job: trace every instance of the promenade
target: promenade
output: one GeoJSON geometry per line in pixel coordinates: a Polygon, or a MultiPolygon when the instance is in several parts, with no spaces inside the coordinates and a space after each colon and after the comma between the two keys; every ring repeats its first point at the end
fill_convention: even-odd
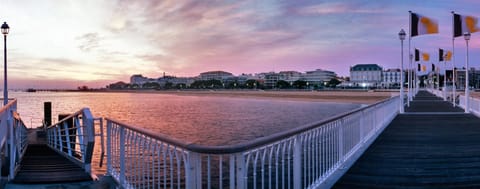
{"type": "Polygon", "coordinates": [[[480,188],[480,118],[470,114],[465,114],[461,108],[455,108],[449,103],[425,91],[420,91],[411,104],[405,110],[405,114],[399,114],[376,140],[339,181],[332,188],[464,188],[480,188]]]}

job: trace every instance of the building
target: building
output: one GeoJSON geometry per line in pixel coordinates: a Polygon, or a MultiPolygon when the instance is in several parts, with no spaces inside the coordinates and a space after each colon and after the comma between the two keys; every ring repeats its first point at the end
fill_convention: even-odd
{"type": "Polygon", "coordinates": [[[353,85],[353,87],[378,87],[381,85],[382,81],[382,67],[376,64],[358,64],[350,68],[350,80],[353,85]]]}
{"type": "Polygon", "coordinates": [[[265,77],[264,82],[264,84],[265,88],[270,89],[271,89],[275,88],[277,83],[280,79],[281,75],[277,73],[271,72],[269,73],[267,73],[263,76],[265,77]]]}
{"type": "Polygon", "coordinates": [[[323,86],[327,83],[332,79],[336,78],[337,76],[335,72],[331,71],[324,70],[320,69],[317,69],[313,71],[306,71],[305,76],[304,74],[303,80],[307,81],[310,86],[323,86]]]}
{"type": "Polygon", "coordinates": [[[382,79],[382,87],[385,88],[398,88],[400,87],[401,79],[401,70],[399,69],[388,69],[384,71],[383,70],[382,79]]]}
{"type": "Polygon", "coordinates": [[[140,74],[135,74],[137,75],[132,75],[130,78],[130,84],[132,85],[136,85],[141,86],[146,83],[148,82],[149,78],[145,77],[140,74]]]}
{"type": "Polygon", "coordinates": [[[278,79],[286,81],[290,83],[292,83],[298,80],[304,79],[303,78],[303,74],[301,72],[295,71],[281,71],[280,73],[279,71],[280,78],[278,79]]]}
{"type": "Polygon", "coordinates": [[[222,71],[208,71],[210,72],[206,72],[200,73],[200,77],[199,75],[200,80],[218,80],[222,81],[228,78],[233,76],[233,74],[228,72],[222,71]]]}

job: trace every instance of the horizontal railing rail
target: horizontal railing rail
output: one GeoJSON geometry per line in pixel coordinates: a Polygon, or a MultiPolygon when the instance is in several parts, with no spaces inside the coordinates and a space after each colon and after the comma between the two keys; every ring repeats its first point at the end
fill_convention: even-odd
{"type": "Polygon", "coordinates": [[[339,178],[338,173],[346,170],[359,155],[393,119],[398,114],[399,104],[399,96],[392,98],[337,116],[302,127],[253,140],[249,142],[236,145],[216,146],[206,146],[183,142],[164,135],[107,118],[107,172],[121,185],[126,188],[313,188],[330,186],[339,178]]]}
{"type": "Polygon", "coordinates": [[[47,144],[53,149],[76,163],[90,173],[95,139],[94,126],[94,119],[89,109],[88,108],[84,108],[66,117],[53,125],[46,127],[47,137],[47,144]]]}

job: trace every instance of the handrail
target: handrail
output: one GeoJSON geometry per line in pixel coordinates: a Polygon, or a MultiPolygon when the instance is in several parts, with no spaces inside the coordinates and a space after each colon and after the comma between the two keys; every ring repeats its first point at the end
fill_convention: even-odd
{"type": "MultiPolygon", "coordinates": [[[[16,111],[17,101],[16,99],[9,99],[9,103],[0,108],[0,142],[1,144],[0,149],[6,150],[3,153],[6,155],[9,161],[8,176],[9,180],[13,179],[20,165],[19,164],[26,150],[27,142],[27,131],[25,125],[16,111]],[[9,148],[4,148],[4,144],[8,144],[9,148]]],[[[4,163],[2,161],[7,159],[0,159],[0,163],[4,163]]]]}
{"type": "Polygon", "coordinates": [[[46,128],[48,146],[66,157],[76,163],[89,173],[91,172],[91,160],[92,162],[94,144],[95,140],[94,119],[88,108],[83,108],[78,111],[51,125],[46,128]]]}
{"type": "Polygon", "coordinates": [[[236,145],[214,146],[207,146],[184,142],[174,138],[122,123],[107,117],[107,172],[124,188],[217,188],[313,188],[329,188],[348,168],[393,119],[398,114],[400,98],[397,96],[389,99],[311,124],[305,126],[236,145]]]}
{"type": "Polygon", "coordinates": [[[386,99],[367,106],[358,108],[338,115],[334,116],[312,123],[306,124],[303,126],[280,132],[259,138],[242,143],[238,144],[228,145],[214,146],[210,146],[192,143],[186,143],[176,138],[159,133],[146,129],[139,127],[132,126],[123,122],[110,118],[105,118],[106,120],[116,124],[120,124],[125,127],[129,129],[140,133],[158,140],[160,140],[173,145],[181,147],[187,150],[199,153],[224,154],[235,153],[267,144],[275,141],[281,139],[289,137],[311,129],[335,120],[341,119],[348,116],[362,111],[369,108],[373,107],[391,100],[392,99],[386,99]]]}

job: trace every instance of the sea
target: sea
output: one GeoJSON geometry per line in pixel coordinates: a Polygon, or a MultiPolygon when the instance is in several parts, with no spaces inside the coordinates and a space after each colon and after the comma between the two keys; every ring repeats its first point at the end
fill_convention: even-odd
{"type": "MultiPolygon", "coordinates": [[[[27,127],[32,128],[40,126],[43,118],[43,102],[51,102],[53,119],[54,124],[58,119],[57,114],[64,114],[73,113],[85,107],[89,108],[94,117],[112,118],[132,126],[145,128],[182,141],[204,145],[220,145],[237,144],[276,133],[299,127],[359,108],[363,104],[327,102],[318,102],[297,100],[233,97],[205,96],[207,95],[196,96],[156,93],[74,92],[10,92],[8,97],[17,99],[17,110],[27,127]]],[[[96,142],[96,159],[93,163],[98,163],[98,155],[100,142],[96,142]]],[[[98,168],[93,164],[92,169],[103,173],[105,168],[98,168]]]]}

